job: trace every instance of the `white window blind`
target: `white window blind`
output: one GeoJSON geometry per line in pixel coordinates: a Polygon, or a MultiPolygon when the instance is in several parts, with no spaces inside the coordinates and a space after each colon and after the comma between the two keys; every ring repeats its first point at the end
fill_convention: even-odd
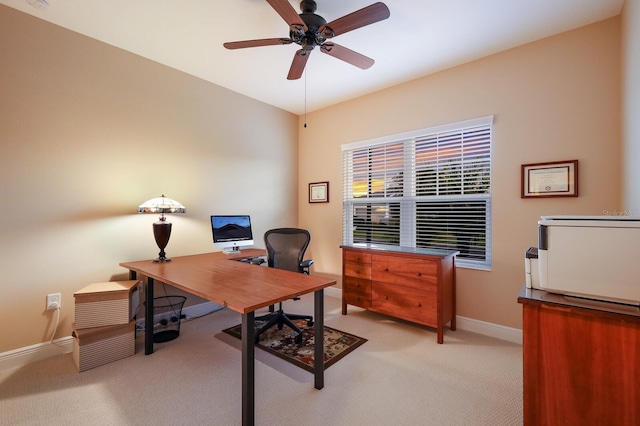
{"type": "Polygon", "coordinates": [[[491,142],[493,116],[481,118],[343,146],[344,172],[343,215],[343,243],[348,244],[362,242],[396,246],[455,249],[460,251],[457,265],[487,269],[491,264],[491,142]]]}

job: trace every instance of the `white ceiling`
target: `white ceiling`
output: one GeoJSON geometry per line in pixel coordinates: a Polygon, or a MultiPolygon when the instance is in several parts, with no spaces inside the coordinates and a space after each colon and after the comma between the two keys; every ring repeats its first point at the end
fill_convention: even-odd
{"type": "MultiPolygon", "coordinates": [[[[48,0],[49,8],[39,9],[30,5],[34,0],[0,0],[2,4],[139,55],[296,114],[308,112],[530,42],[620,14],[624,0],[383,0],[390,10],[391,18],[335,37],[332,41],[375,59],[375,63],[368,71],[360,69],[315,50],[308,61],[306,72],[300,80],[290,81],[286,78],[294,53],[300,47],[295,44],[232,50],[223,49],[222,42],[266,38],[288,37],[288,25],[264,0],[48,0]]],[[[330,21],[372,4],[375,0],[317,0],[317,13],[330,21]]],[[[299,13],[299,0],[289,0],[295,10],[299,13]]]]}

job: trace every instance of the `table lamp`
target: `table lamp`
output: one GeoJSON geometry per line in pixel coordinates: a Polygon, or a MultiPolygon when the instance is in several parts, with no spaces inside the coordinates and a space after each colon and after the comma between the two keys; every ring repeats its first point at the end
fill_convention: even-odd
{"type": "Polygon", "coordinates": [[[160,250],[159,257],[152,261],[159,263],[168,262],[172,259],[166,257],[164,249],[167,245],[170,237],[172,224],[166,220],[165,213],[186,213],[186,208],[178,202],[163,195],[160,197],[151,199],[142,204],[138,208],[138,213],[160,213],[159,221],[153,224],[153,229],[155,240],[160,250]]]}

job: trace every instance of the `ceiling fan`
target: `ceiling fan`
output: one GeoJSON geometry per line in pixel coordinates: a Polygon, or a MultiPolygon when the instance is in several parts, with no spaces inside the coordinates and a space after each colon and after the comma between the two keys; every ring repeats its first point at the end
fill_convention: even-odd
{"type": "Polygon", "coordinates": [[[236,49],[275,45],[284,45],[294,43],[300,45],[301,49],[296,52],[288,74],[287,79],[291,80],[300,79],[309,56],[316,46],[320,48],[320,51],[362,69],[368,69],[374,64],[374,60],[368,57],[342,46],[326,40],[345,33],[388,18],[390,14],[389,10],[384,3],[378,2],[327,23],[324,18],[314,13],[317,8],[316,2],[312,0],[303,0],[300,4],[301,14],[297,14],[295,10],[287,0],[267,0],[273,9],[286,21],[290,28],[289,38],[275,38],[228,42],[222,45],[228,49],[236,49]]]}

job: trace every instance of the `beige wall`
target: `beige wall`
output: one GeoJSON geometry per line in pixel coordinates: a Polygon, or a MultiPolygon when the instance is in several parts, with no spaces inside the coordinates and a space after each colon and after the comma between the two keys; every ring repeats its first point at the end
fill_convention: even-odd
{"type": "Polygon", "coordinates": [[[515,299],[524,281],[523,254],[526,249],[537,244],[536,227],[540,215],[567,214],[601,214],[605,210],[620,209],[620,19],[614,18],[517,48],[309,114],[304,129],[300,118],[300,171],[299,214],[301,226],[309,228],[314,238],[312,248],[315,272],[338,276],[341,272],[341,219],[342,181],[341,144],[494,114],[493,177],[493,267],[490,272],[458,268],[458,315],[512,327],[521,327],[521,310],[515,299]],[[579,159],[579,198],[520,199],[520,164],[579,159]],[[306,200],[307,182],[330,181],[330,204],[308,204],[306,200]]]}
{"type": "MultiPolygon", "coordinates": [[[[522,251],[536,243],[536,219],[543,214],[595,214],[622,207],[620,111],[620,19],[607,20],[307,115],[307,129],[300,118],[120,50],[54,26],[0,5],[0,168],[2,201],[0,303],[0,353],[49,340],[55,316],[44,310],[46,293],[63,292],[62,322],[56,337],[69,336],[73,314],[73,292],[87,283],[126,278],[126,271],[116,265],[121,261],[153,257],[158,253],[150,231],[154,216],[132,214],[138,204],[163,192],[187,205],[188,213],[171,217],[175,229],[167,249],[169,256],[211,251],[208,217],[212,212],[226,213],[247,212],[260,219],[254,225],[258,236],[269,227],[298,224],[313,231],[310,254],[315,260],[314,273],[340,277],[342,170],[340,144],[491,114],[494,114],[494,266],[491,272],[458,269],[458,315],[520,328],[520,308],[515,299],[523,280],[522,251]],[[580,198],[520,200],[520,165],[526,162],[580,159],[580,198]],[[330,204],[307,204],[308,182],[330,180],[330,204]]],[[[625,117],[623,149],[635,152],[633,159],[626,158],[625,208],[637,208],[638,186],[638,122],[638,86],[629,77],[638,73],[638,62],[629,45],[638,43],[638,33],[629,22],[640,24],[639,10],[626,4],[624,37],[625,117]]]]}
{"type": "Polygon", "coordinates": [[[171,217],[174,231],[166,251],[171,256],[212,251],[209,214],[250,213],[254,218],[254,231],[258,236],[271,227],[297,224],[297,117],[177,71],[69,31],[0,5],[0,165],[2,210],[0,260],[0,353],[49,340],[55,321],[54,311],[44,311],[47,293],[62,292],[61,324],[55,337],[70,336],[73,317],[73,293],[89,283],[128,278],[118,262],[156,257],[158,252],[151,232],[156,215],[135,215],[137,205],[162,193],[185,204],[188,213],[171,217]]]}
{"type": "Polygon", "coordinates": [[[623,9],[623,41],[622,48],[623,65],[622,69],[623,81],[622,149],[623,183],[623,210],[628,214],[640,216],[640,160],[640,78],[640,48],[640,2],[636,0],[627,0],[623,9]]]}

